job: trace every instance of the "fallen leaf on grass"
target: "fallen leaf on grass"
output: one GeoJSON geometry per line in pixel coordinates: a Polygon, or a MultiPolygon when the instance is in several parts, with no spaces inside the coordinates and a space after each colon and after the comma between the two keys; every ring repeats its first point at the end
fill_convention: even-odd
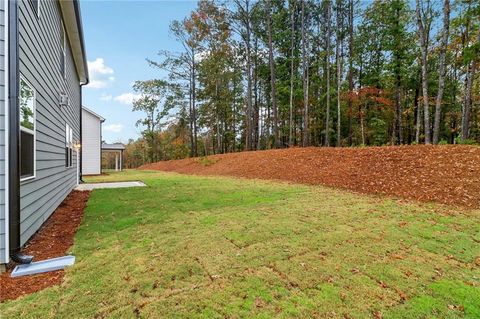
{"type": "Polygon", "coordinates": [[[260,297],[256,297],[255,300],[255,305],[257,308],[261,308],[265,307],[266,304],[264,300],[260,297]]]}
{"type": "Polygon", "coordinates": [[[400,297],[403,301],[406,300],[407,300],[408,296],[401,290],[399,288],[395,288],[395,290],[400,297]]]}
{"type": "Polygon", "coordinates": [[[475,259],[475,264],[476,266],[480,266],[480,256],[475,259]]]}

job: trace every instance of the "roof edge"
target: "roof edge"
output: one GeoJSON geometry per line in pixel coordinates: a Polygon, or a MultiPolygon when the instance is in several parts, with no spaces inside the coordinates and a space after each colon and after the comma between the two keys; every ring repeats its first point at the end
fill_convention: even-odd
{"type": "Polygon", "coordinates": [[[88,67],[85,47],[83,30],[79,0],[65,0],[59,2],[62,14],[63,20],[70,44],[74,61],[81,84],[88,84],[89,80],[88,67]]]}
{"type": "Polygon", "coordinates": [[[103,150],[124,150],[126,149],[124,144],[122,143],[110,143],[112,144],[106,143],[102,143],[101,148],[103,150]]]}
{"type": "Polygon", "coordinates": [[[84,106],[82,106],[82,110],[84,110],[89,113],[100,119],[101,122],[104,122],[105,120],[105,118],[98,114],[88,108],[84,106]]]}

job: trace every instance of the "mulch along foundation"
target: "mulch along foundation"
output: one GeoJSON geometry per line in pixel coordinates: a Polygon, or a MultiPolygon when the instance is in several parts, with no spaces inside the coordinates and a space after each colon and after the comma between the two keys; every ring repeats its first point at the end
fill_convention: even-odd
{"type": "MultiPolygon", "coordinates": [[[[45,223],[39,231],[31,239],[27,244],[22,251],[26,254],[34,256],[34,261],[38,261],[50,258],[64,256],[72,245],[75,234],[82,220],[84,209],[89,198],[90,192],[86,191],[72,191],[45,223]]],[[[0,301],[15,299],[23,295],[29,294],[57,284],[61,283],[65,272],[62,270],[23,277],[11,278],[10,274],[15,265],[10,264],[7,271],[0,275],[0,301]]]]}
{"type": "Polygon", "coordinates": [[[234,153],[210,156],[206,158],[198,158],[159,162],[142,166],[141,169],[172,171],[185,174],[216,175],[277,180],[308,184],[319,184],[346,189],[367,194],[382,194],[428,202],[433,201],[446,204],[471,208],[480,208],[480,147],[456,145],[434,146],[416,145],[412,146],[363,147],[349,148],[298,148],[234,153]]]}

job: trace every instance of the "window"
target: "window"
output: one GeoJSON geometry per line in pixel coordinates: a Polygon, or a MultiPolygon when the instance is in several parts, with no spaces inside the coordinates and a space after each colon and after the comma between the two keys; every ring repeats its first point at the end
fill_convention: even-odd
{"type": "Polygon", "coordinates": [[[61,44],[60,61],[60,70],[63,77],[66,78],[66,54],[67,42],[67,38],[64,25],[62,22],[61,31],[61,37],[60,42],[61,40],[60,46],[61,44]]]}
{"type": "Polygon", "coordinates": [[[66,123],[65,138],[65,167],[71,167],[73,164],[73,131],[70,126],[66,123]]]}
{"type": "Polygon", "coordinates": [[[24,80],[20,78],[20,96],[19,100],[20,108],[20,161],[21,181],[35,176],[35,101],[36,95],[34,89],[24,80]]]}
{"type": "Polygon", "coordinates": [[[37,17],[39,17],[39,4],[40,0],[29,0],[29,2],[37,17]]]}

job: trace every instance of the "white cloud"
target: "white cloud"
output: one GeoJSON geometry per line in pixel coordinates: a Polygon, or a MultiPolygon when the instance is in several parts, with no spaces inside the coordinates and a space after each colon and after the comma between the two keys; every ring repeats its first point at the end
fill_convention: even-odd
{"type": "Polygon", "coordinates": [[[103,126],[103,129],[106,131],[116,133],[120,133],[123,129],[123,125],[121,124],[111,124],[103,126]]]}
{"type": "Polygon", "coordinates": [[[93,61],[87,61],[90,78],[90,82],[87,87],[98,89],[99,88],[104,88],[108,86],[112,82],[115,80],[114,74],[114,70],[106,65],[103,58],[98,58],[93,61]]]}
{"type": "Polygon", "coordinates": [[[120,95],[115,97],[114,96],[114,100],[123,104],[130,105],[136,100],[140,98],[141,96],[140,94],[130,93],[124,93],[120,95]]]}
{"type": "Polygon", "coordinates": [[[112,100],[113,98],[113,96],[109,94],[105,94],[105,93],[101,95],[100,100],[104,101],[108,101],[107,102],[112,100]]]}

